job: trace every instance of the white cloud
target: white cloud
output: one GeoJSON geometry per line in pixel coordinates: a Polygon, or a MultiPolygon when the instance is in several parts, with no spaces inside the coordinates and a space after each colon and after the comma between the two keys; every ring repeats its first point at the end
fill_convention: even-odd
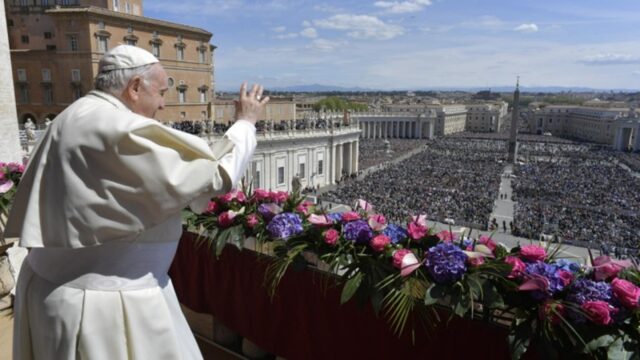
{"type": "Polygon", "coordinates": [[[346,46],[349,43],[345,41],[333,41],[325,39],[315,39],[307,48],[321,51],[326,52],[330,52],[340,47],[346,46]]]}
{"type": "Polygon", "coordinates": [[[363,39],[374,39],[383,40],[390,39],[402,35],[404,31],[402,27],[386,23],[374,16],[364,15],[338,14],[326,19],[318,20],[313,20],[316,27],[327,29],[342,30],[347,31],[347,35],[354,38],[363,39]]]}
{"type": "Polygon", "coordinates": [[[276,39],[288,39],[297,38],[298,36],[298,34],[296,33],[287,33],[285,34],[280,34],[275,36],[276,39]]]}
{"type": "Polygon", "coordinates": [[[279,32],[284,32],[286,29],[286,27],[284,26],[278,26],[271,29],[275,32],[281,33],[279,32]]]}
{"type": "Polygon", "coordinates": [[[310,27],[301,31],[300,34],[301,36],[309,38],[315,38],[318,36],[315,28],[310,27]]]}
{"type": "Polygon", "coordinates": [[[633,71],[632,73],[633,74],[631,75],[640,76],[640,70],[635,70],[637,71],[633,71]]]}
{"type": "Polygon", "coordinates": [[[410,0],[406,1],[375,1],[374,6],[385,9],[388,13],[408,13],[421,11],[425,7],[431,5],[431,0],[410,0]]]}
{"type": "Polygon", "coordinates": [[[312,25],[309,21],[305,20],[302,22],[302,26],[305,27],[311,27],[312,25]]]}
{"type": "Polygon", "coordinates": [[[513,29],[516,31],[527,33],[531,33],[536,32],[538,31],[538,27],[536,24],[532,23],[526,24],[528,23],[524,23],[513,29]]]}
{"type": "Polygon", "coordinates": [[[581,60],[580,62],[590,65],[600,65],[623,64],[633,64],[640,63],[640,56],[636,56],[628,54],[616,53],[601,53],[594,55],[588,56],[581,60]]]}
{"type": "Polygon", "coordinates": [[[326,4],[327,3],[323,3],[318,5],[313,6],[313,10],[320,12],[324,12],[335,13],[342,11],[341,9],[332,5],[326,4]]]}

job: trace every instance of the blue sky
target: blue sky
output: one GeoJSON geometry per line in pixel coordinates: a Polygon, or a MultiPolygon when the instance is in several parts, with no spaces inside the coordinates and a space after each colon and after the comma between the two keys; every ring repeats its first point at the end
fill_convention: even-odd
{"type": "Polygon", "coordinates": [[[482,87],[512,85],[519,74],[524,86],[583,86],[606,89],[640,89],[640,0],[510,0],[364,0],[322,1],[300,0],[151,0],[144,2],[145,16],[201,27],[213,33],[212,43],[216,45],[216,87],[221,90],[235,89],[241,81],[260,82],[270,87],[310,84],[353,86],[382,89],[407,89],[437,87],[482,87]]]}

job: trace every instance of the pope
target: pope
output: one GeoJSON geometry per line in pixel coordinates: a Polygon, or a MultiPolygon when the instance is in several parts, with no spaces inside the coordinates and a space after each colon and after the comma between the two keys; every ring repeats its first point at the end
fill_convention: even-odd
{"type": "Polygon", "coordinates": [[[211,197],[230,191],[245,171],[256,146],[255,123],[269,99],[262,97],[263,88],[255,84],[248,93],[243,83],[236,106],[236,121],[221,139],[210,146],[201,138],[166,127],[152,118],[165,106],[164,96],[168,89],[167,74],[157,59],[147,51],[134,46],[120,45],[107,52],[99,63],[94,90],[67,107],[50,125],[34,150],[17,192],[5,233],[7,237],[20,237],[20,245],[30,249],[18,278],[15,307],[13,355],[17,359],[197,359],[202,357],[183,315],[167,272],[173,258],[182,229],[180,211],[188,205],[196,212],[205,210],[211,197]]]}

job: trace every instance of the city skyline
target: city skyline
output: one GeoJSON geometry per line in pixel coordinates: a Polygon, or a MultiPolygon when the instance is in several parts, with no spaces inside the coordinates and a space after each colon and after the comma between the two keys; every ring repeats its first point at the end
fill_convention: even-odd
{"type": "Polygon", "coordinates": [[[490,87],[512,85],[516,76],[520,75],[524,86],[558,86],[632,90],[640,88],[640,50],[634,37],[640,4],[630,0],[618,1],[613,4],[595,0],[555,2],[547,1],[525,1],[514,3],[470,0],[344,1],[277,0],[263,1],[235,0],[182,1],[179,6],[166,0],[145,3],[145,16],[197,26],[214,33],[212,43],[216,45],[216,81],[218,90],[234,90],[242,80],[260,82],[271,88],[315,84],[388,90],[439,87],[490,87]]]}

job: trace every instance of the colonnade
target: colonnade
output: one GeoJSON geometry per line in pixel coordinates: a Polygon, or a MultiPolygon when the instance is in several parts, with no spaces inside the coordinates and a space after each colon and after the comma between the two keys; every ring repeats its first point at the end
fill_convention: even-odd
{"type": "Polygon", "coordinates": [[[418,139],[423,138],[432,139],[434,132],[434,127],[435,119],[418,117],[414,118],[382,117],[374,117],[370,118],[359,118],[359,127],[361,131],[361,137],[367,139],[390,138],[411,138],[418,139]]]}
{"type": "Polygon", "coordinates": [[[358,158],[359,154],[358,141],[346,141],[348,142],[334,143],[331,148],[332,171],[331,174],[330,183],[334,183],[338,180],[342,180],[343,176],[348,176],[358,172],[358,158]]]}

